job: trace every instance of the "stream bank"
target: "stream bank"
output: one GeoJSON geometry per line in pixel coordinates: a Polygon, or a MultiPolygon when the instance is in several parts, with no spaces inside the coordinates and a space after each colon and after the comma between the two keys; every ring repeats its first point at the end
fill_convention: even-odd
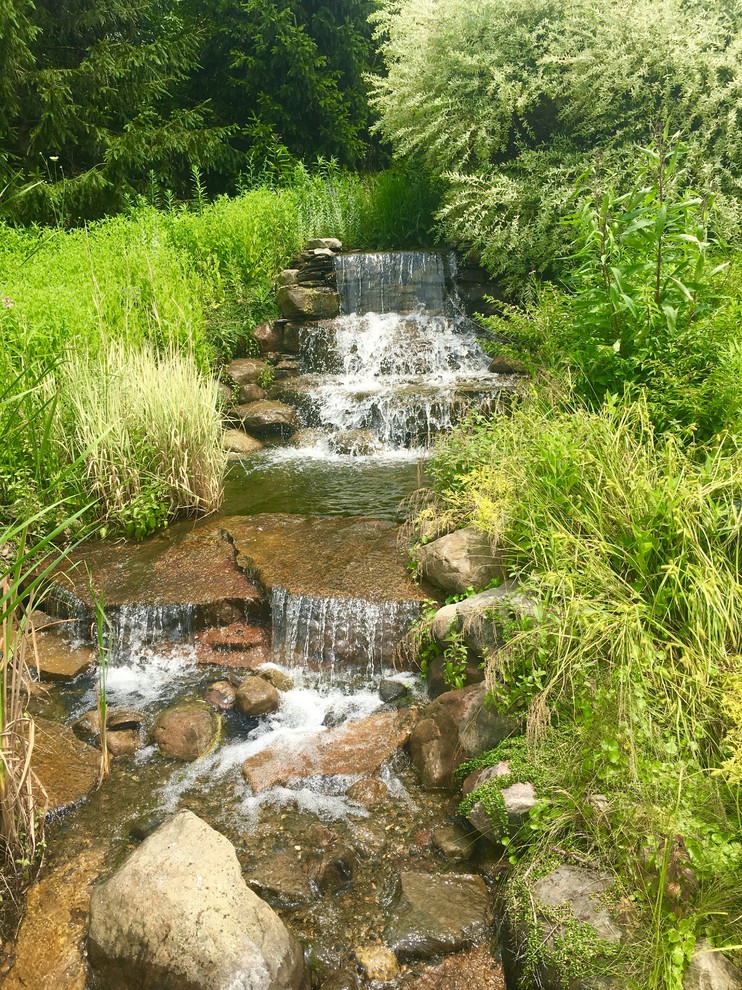
{"type": "MultiPolygon", "coordinates": [[[[101,544],[71,558],[56,577],[49,618],[36,616],[46,642],[34,710],[50,742],[47,781],[64,777],[73,745],[75,765],[87,768],[75,790],[54,797],[58,820],[49,827],[47,859],[18,940],[6,959],[7,986],[80,987],[96,983],[82,951],[87,924],[86,891],[114,873],[172,814],[186,808],[231,841],[247,885],[280,914],[304,946],[311,985],[336,990],[378,982],[394,987],[502,986],[502,973],[489,954],[494,943],[492,890],[501,867],[499,850],[458,818],[455,799],[445,790],[423,790],[406,748],[427,698],[419,678],[403,670],[395,646],[418,615],[426,592],[410,578],[400,548],[398,500],[419,485],[419,464],[432,440],[471,408],[489,410],[514,381],[490,372],[459,303],[448,254],[338,256],[324,244],[302,259],[316,278],[282,277],[293,313],[272,330],[269,346],[291,346],[233,366],[232,397],[242,400],[226,415],[261,448],[234,465],[223,515],[195,525],[180,525],[140,546],[101,544]],[[89,634],[93,607],[90,576],[104,590],[108,620],[110,736],[120,748],[109,778],[95,791],[96,725],[91,716],[98,676],[89,634]],[[296,304],[320,299],[322,318],[296,304]],[[42,915],[51,896],[58,907],[45,928],[42,915]],[[60,631],[74,665],[60,663],[60,631]],[[341,315],[333,319],[334,276],[341,315]]],[[[501,727],[460,752],[455,743],[449,757],[472,755],[502,738],[501,727]]]]}

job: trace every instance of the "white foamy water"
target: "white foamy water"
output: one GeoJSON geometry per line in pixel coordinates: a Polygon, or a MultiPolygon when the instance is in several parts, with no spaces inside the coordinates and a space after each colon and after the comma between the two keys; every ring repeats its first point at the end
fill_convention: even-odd
{"type": "Polygon", "coordinates": [[[340,689],[320,690],[308,678],[289,691],[281,694],[281,705],[278,711],[261,719],[260,724],[244,738],[226,740],[218,750],[175,773],[161,792],[161,809],[168,812],[174,812],[190,793],[198,793],[206,789],[219,791],[224,819],[243,824],[255,819],[265,804],[277,807],[294,806],[311,811],[323,818],[340,818],[350,814],[365,814],[364,810],[345,796],[345,791],[359,778],[354,775],[298,779],[296,787],[277,787],[255,796],[242,776],[241,767],[245,760],[273,747],[291,750],[319,738],[329,730],[322,723],[329,714],[341,721],[355,721],[370,716],[383,705],[377,691],[363,690],[348,693],[340,689]]]}

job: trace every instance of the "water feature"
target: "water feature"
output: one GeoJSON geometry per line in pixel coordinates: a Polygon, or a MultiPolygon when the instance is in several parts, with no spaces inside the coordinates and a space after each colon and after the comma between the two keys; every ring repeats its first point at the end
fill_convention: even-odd
{"type": "MultiPolygon", "coordinates": [[[[421,792],[406,757],[399,751],[373,779],[374,800],[353,788],[371,779],[354,761],[261,789],[251,786],[243,765],[279,754],[311,753],[344,727],[361,731],[370,719],[397,716],[378,691],[383,678],[393,677],[401,691],[402,716],[418,699],[419,680],[393,669],[394,644],[419,614],[423,592],[411,583],[396,545],[400,501],[423,482],[425,461],[435,438],[470,410],[491,410],[513,382],[488,371],[488,362],[457,302],[454,258],[443,251],[338,256],[336,273],[343,312],[306,333],[299,356],[300,375],[275,383],[272,397],[294,403],[308,432],[291,444],[272,447],[232,470],[223,515],[194,526],[184,524],[136,549],[105,547],[86,552],[86,564],[111,587],[109,704],[139,710],[146,726],[163,707],[185,699],[201,699],[210,682],[235,676],[234,653],[212,651],[205,666],[198,638],[203,627],[260,626],[270,614],[272,668],[289,679],[277,711],[257,719],[233,709],[223,713],[221,745],[185,768],[162,760],[153,745],[143,745],[133,759],[114,762],[113,779],[59,826],[50,848],[50,861],[75,854],[93,839],[120,859],[140,822],[188,806],[232,839],[249,880],[276,908],[290,910],[290,924],[312,948],[316,974],[346,968],[349,948],[381,939],[397,871],[412,868],[435,873],[442,865],[429,834],[452,811],[447,797],[421,792]],[[350,850],[357,859],[353,887],[318,895],[323,844],[350,850]],[[275,875],[277,861],[289,860],[291,877],[306,876],[307,893],[296,903],[292,883],[275,875]]],[[[80,637],[89,634],[91,601],[82,586],[60,585],[59,601],[80,637]]],[[[69,722],[95,706],[96,674],[89,670],[65,695],[69,722]]],[[[414,962],[390,986],[406,986],[421,970],[414,962]]]]}

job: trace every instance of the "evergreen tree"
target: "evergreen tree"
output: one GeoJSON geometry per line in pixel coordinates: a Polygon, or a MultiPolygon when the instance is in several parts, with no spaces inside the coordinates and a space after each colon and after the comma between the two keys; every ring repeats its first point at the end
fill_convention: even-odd
{"type": "Polygon", "coordinates": [[[179,1],[127,0],[14,0],[0,0],[11,7],[20,30],[15,41],[5,38],[14,31],[6,20],[0,34],[0,52],[11,46],[12,61],[0,72],[0,93],[5,114],[0,134],[5,156],[18,181],[41,180],[31,193],[18,201],[37,218],[73,221],[117,210],[141,186],[151,169],[157,171],[165,183],[177,189],[193,163],[210,163],[221,153],[224,130],[208,127],[205,105],[181,105],[173,97],[196,63],[198,40],[187,28],[181,16],[179,1]]]}

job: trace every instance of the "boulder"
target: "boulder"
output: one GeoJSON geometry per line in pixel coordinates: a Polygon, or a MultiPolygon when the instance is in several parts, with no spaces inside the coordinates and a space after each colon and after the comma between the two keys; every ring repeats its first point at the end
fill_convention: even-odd
{"type": "Polygon", "coordinates": [[[245,715],[257,717],[277,711],[280,706],[280,696],[275,687],[267,680],[259,676],[248,676],[243,681],[236,694],[236,706],[245,715]]]}
{"type": "Polygon", "coordinates": [[[339,454],[358,456],[367,456],[377,453],[382,449],[383,445],[374,432],[369,429],[353,429],[331,434],[328,439],[333,451],[339,454]]]}
{"type": "Polygon", "coordinates": [[[266,680],[271,684],[279,691],[284,692],[292,690],[294,686],[294,682],[292,678],[278,667],[271,664],[262,665],[257,671],[258,675],[266,680]]]}
{"type": "Polygon", "coordinates": [[[563,864],[541,879],[528,882],[527,903],[520,905],[510,898],[505,909],[503,932],[503,961],[508,985],[521,986],[525,978],[545,990],[558,990],[567,985],[573,990],[602,990],[626,985],[601,975],[607,959],[613,954],[624,933],[622,929],[612,918],[608,906],[608,894],[614,883],[610,877],[590,868],[563,864]],[[587,958],[576,947],[571,951],[567,925],[576,921],[583,925],[591,934],[587,958]],[[525,948],[534,944],[540,946],[536,954],[525,948]],[[525,958],[529,958],[529,973],[525,973],[525,958]]]}
{"type": "Polygon", "coordinates": [[[263,448],[263,443],[255,438],[250,436],[240,429],[227,429],[224,433],[224,447],[229,453],[239,457],[251,455],[259,451],[263,448]]]}
{"type": "Polygon", "coordinates": [[[290,320],[316,320],[331,319],[338,316],[340,307],[337,291],[327,288],[310,287],[299,285],[287,285],[279,288],[277,295],[277,303],[283,317],[290,320]]]}
{"type": "Polygon", "coordinates": [[[284,335],[283,350],[288,353],[297,354],[301,352],[305,335],[310,328],[305,327],[302,323],[286,322],[284,330],[284,335]]]}
{"type": "Polygon", "coordinates": [[[292,437],[290,446],[298,448],[311,448],[316,446],[324,440],[325,436],[324,431],[318,428],[305,428],[296,432],[292,437]]]}
{"type": "Polygon", "coordinates": [[[316,893],[301,861],[294,851],[281,850],[259,865],[253,875],[246,878],[248,885],[262,896],[268,896],[278,907],[293,910],[316,899],[316,893]]]}
{"type": "Polygon", "coordinates": [[[236,410],[243,424],[244,429],[261,436],[273,437],[278,436],[289,437],[300,425],[300,420],[295,408],[283,402],[266,400],[239,406],[236,410]]]}
{"type": "Polygon", "coordinates": [[[272,352],[281,351],[283,346],[283,335],[281,323],[271,322],[266,322],[256,327],[253,331],[253,336],[257,342],[262,356],[263,354],[272,352]]]}
{"type": "Polygon", "coordinates": [[[37,657],[32,651],[29,657],[29,665],[36,668],[41,681],[70,681],[97,662],[97,653],[91,646],[73,646],[67,641],[53,632],[36,631],[37,657]]]}
{"type": "Polygon", "coordinates": [[[118,757],[132,756],[142,747],[143,743],[140,733],[138,729],[128,729],[124,728],[113,731],[109,730],[107,734],[106,742],[108,751],[111,756],[118,757]]]}
{"type": "Polygon", "coordinates": [[[227,373],[234,382],[240,387],[252,384],[257,384],[260,377],[266,373],[270,373],[270,365],[264,360],[260,358],[240,358],[232,361],[226,368],[227,373]]]}
{"type": "Polygon", "coordinates": [[[234,404],[232,388],[228,385],[220,381],[214,381],[213,383],[216,390],[217,398],[217,408],[222,411],[229,410],[234,404]]]}
{"type": "Polygon", "coordinates": [[[430,635],[439,645],[443,645],[452,630],[463,632],[466,643],[473,649],[478,649],[491,645],[499,645],[498,635],[492,624],[508,622],[526,615],[534,615],[534,602],[524,595],[516,581],[506,580],[498,587],[486,590],[457,602],[445,605],[437,611],[431,622],[430,635]]]}
{"type": "Polygon", "coordinates": [[[285,786],[291,781],[317,775],[371,775],[409,739],[416,713],[409,709],[403,712],[382,712],[357,721],[345,723],[299,741],[281,742],[248,758],[243,765],[243,774],[255,793],[263,792],[279,785],[285,786]]]}
{"type": "Polygon", "coordinates": [[[453,952],[463,948],[482,938],[491,922],[488,890],[482,879],[474,875],[458,874],[433,875],[420,872],[407,871],[400,873],[397,888],[384,931],[384,939],[400,959],[427,958],[433,955],[453,952]]]}
{"type": "Polygon", "coordinates": [[[706,941],[702,941],[697,944],[696,949],[684,976],[683,983],[683,990],[742,990],[742,972],[735,966],[720,952],[715,951],[706,941]]]}
{"type": "Polygon", "coordinates": [[[296,990],[305,985],[302,948],[273,910],[245,885],[234,848],[229,841],[188,810],[177,814],[145,840],[108,881],[93,892],[90,902],[89,955],[99,985],[111,990],[151,987],[166,990],[296,990]]]}
{"type": "Polygon", "coordinates": [[[454,861],[462,861],[470,859],[474,852],[477,837],[469,831],[465,831],[460,825],[444,823],[434,828],[431,836],[433,846],[447,859],[454,861]]]}
{"type": "Polygon", "coordinates": [[[406,697],[409,693],[409,686],[403,681],[390,678],[382,678],[379,687],[379,695],[384,702],[388,703],[399,700],[406,697]]]}
{"type": "Polygon", "coordinates": [[[235,706],[237,690],[229,681],[222,680],[213,683],[208,687],[205,696],[206,701],[219,711],[224,711],[229,710],[235,706]]]}
{"type": "Polygon", "coordinates": [[[507,823],[493,822],[481,801],[477,801],[473,806],[467,816],[467,820],[482,835],[494,842],[500,842],[509,835],[510,831],[517,831],[527,820],[530,812],[536,802],[536,793],[533,784],[529,782],[516,782],[501,791],[507,823]]]}
{"type": "Polygon", "coordinates": [[[151,728],[150,737],[157,745],[162,755],[188,762],[193,761],[204,755],[218,744],[221,730],[221,721],[210,705],[202,701],[191,701],[181,703],[161,713],[151,728]]]}
{"type": "Polygon", "coordinates": [[[296,285],[299,270],[295,268],[291,269],[285,269],[279,273],[276,280],[276,284],[278,288],[285,286],[296,285]]]}
{"type": "Polygon", "coordinates": [[[483,685],[474,685],[445,693],[431,703],[413,730],[410,740],[410,750],[413,762],[420,773],[424,790],[454,789],[454,771],[459,764],[492,748],[518,730],[518,722],[511,717],[499,713],[485,705],[486,692],[483,685]]]}
{"type": "Polygon", "coordinates": [[[416,549],[421,576],[432,584],[448,592],[463,593],[470,587],[483,588],[494,579],[505,577],[500,559],[487,536],[471,526],[441,537],[416,549]]]}

